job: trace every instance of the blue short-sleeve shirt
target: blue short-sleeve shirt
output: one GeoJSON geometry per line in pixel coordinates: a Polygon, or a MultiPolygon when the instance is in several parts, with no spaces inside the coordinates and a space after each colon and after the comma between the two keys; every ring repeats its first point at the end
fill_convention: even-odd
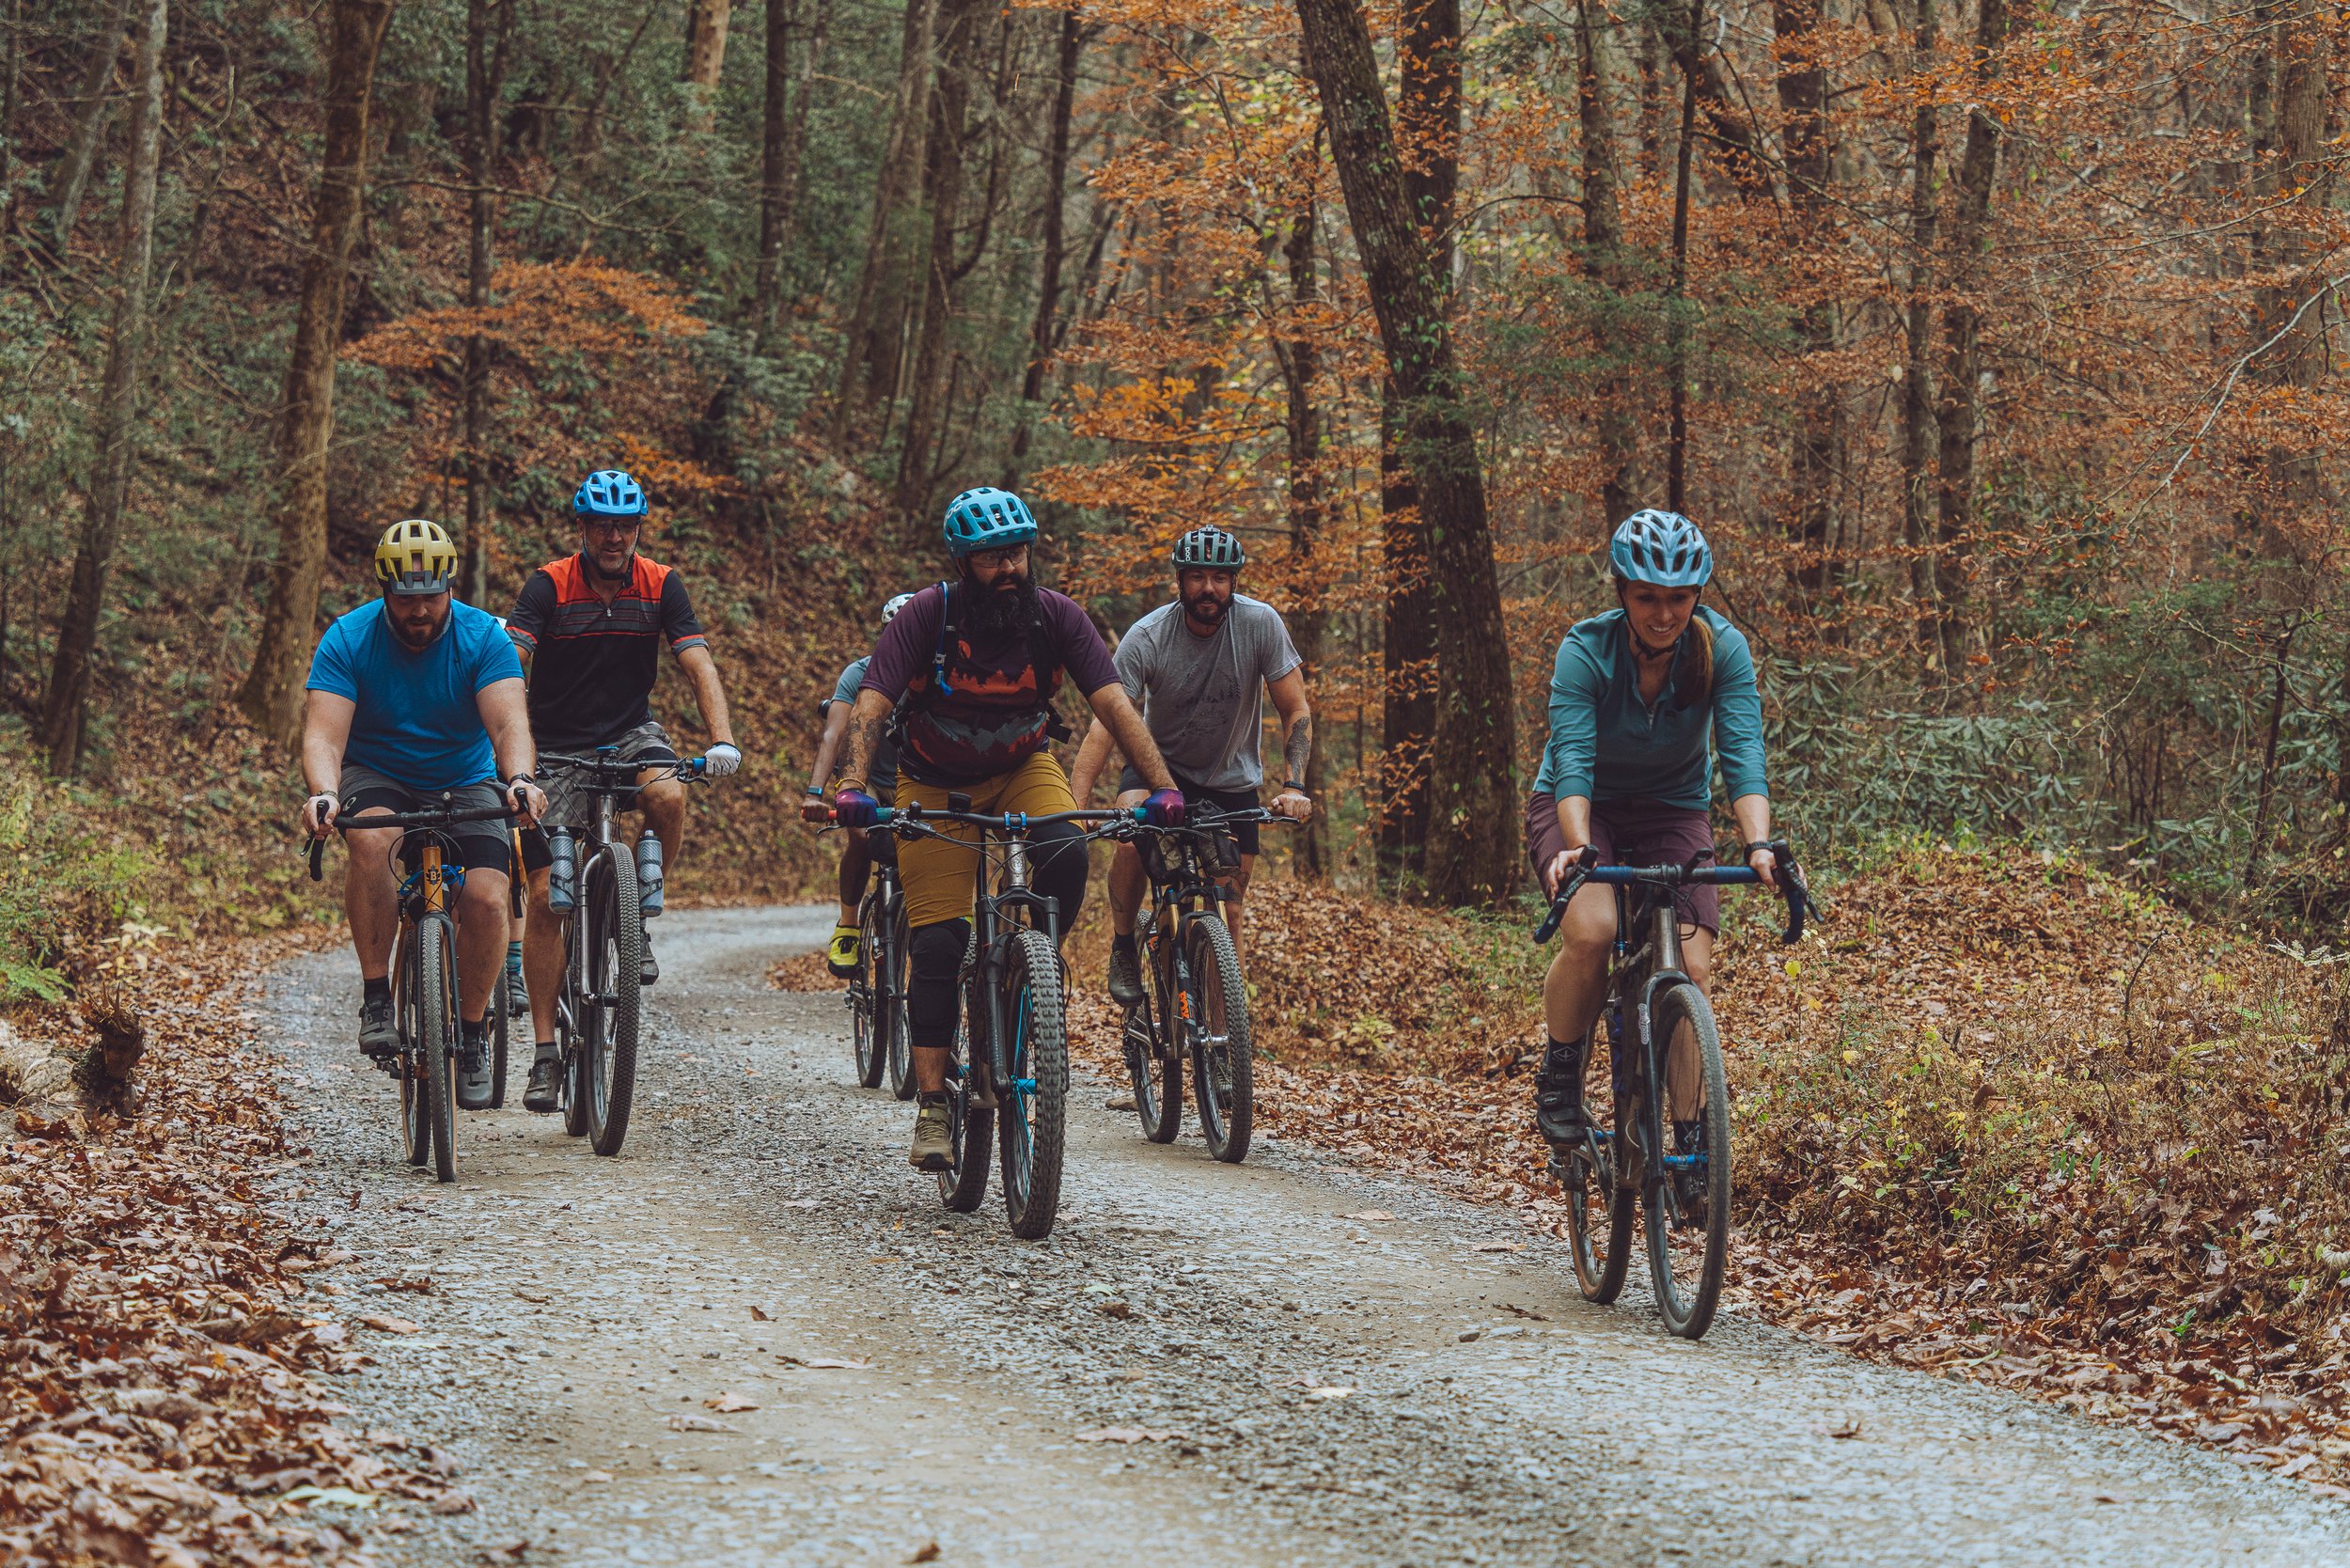
{"type": "Polygon", "coordinates": [[[410,651],[394,635],[380,599],[337,618],[320,640],[306,683],[307,688],[345,698],[356,705],[344,757],[420,792],[451,790],[492,779],[495,767],[493,745],[479,716],[478,692],[497,681],[524,677],[513,644],[494,615],[452,599],[449,619],[436,641],[421,651],[410,651]]]}

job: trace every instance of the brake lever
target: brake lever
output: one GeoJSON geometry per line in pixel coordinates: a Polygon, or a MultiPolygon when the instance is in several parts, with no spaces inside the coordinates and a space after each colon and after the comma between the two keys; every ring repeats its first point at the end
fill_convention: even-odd
{"type": "Polygon", "coordinates": [[[1573,898],[1588,879],[1589,868],[1578,868],[1562,886],[1559,893],[1554,899],[1544,918],[1534,933],[1532,940],[1538,947],[1545,944],[1557,931],[1573,898]]]}
{"type": "Polygon", "coordinates": [[[324,839],[321,836],[310,839],[307,850],[308,877],[313,882],[322,881],[322,857],[324,839]]]}

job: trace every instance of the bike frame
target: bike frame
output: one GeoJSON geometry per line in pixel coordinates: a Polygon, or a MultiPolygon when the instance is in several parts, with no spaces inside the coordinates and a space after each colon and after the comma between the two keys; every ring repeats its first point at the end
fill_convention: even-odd
{"type": "Polygon", "coordinates": [[[577,859],[574,870],[574,907],[560,913],[564,931],[566,989],[558,991],[555,1005],[568,1037],[576,1037],[581,1025],[568,1013],[567,998],[576,996],[597,1005],[608,1005],[610,998],[591,995],[588,989],[586,948],[578,941],[578,917],[583,902],[578,896],[588,886],[591,873],[607,865],[616,850],[620,796],[635,794],[646,784],[641,774],[668,769],[669,776],[689,782],[703,776],[700,760],[655,760],[644,762],[619,759],[617,746],[603,746],[593,758],[541,757],[540,766],[583,770],[590,775],[580,790],[595,796],[595,818],[585,841],[588,853],[577,859]],[[628,776],[624,781],[618,776],[624,769],[628,776]]]}

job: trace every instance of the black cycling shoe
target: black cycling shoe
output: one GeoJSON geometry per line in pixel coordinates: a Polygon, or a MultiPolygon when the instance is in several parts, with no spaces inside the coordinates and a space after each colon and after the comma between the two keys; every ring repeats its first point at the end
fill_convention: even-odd
{"type": "Polygon", "coordinates": [[[524,1098],[525,1108],[528,1111],[541,1114],[554,1112],[558,1108],[560,1060],[556,1055],[543,1053],[537,1056],[532,1064],[524,1098]]]}
{"type": "Polygon", "coordinates": [[[469,1110],[488,1109],[494,1096],[490,1044],[486,1032],[475,1025],[462,1030],[458,1055],[456,1094],[458,1106],[469,1110]]]}
{"type": "Polygon", "coordinates": [[[508,992],[509,1016],[518,1019],[528,1019],[530,1003],[525,978],[519,970],[508,970],[504,978],[508,992]]]}
{"type": "Polygon", "coordinates": [[[382,1061],[396,1056],[399,1048],[398,1033],[391,999],[386,996],[363,1000],[359,1031],[360,1047],[369,1058],[382,1061]]]}
{"type": "MultiPolygon", "coordinates": [[[[1704,1218],[1703,1202],[1707,1186],[1708,1166],[1700,1164],[1671,1168],[1677,1203],[1686,1223],[1702,1225],[1704,1218]]],[[[1684,1158],[1696,1156],[1702,1160],[1707,1153],[1707,1142],[1702,1121],[1673,1121],[1671,1133],[1674,1155],[1684,1158]]]]}
{"type": "Polygon", "coordinates": [[[1136,949],[1130,943],[1121,946],[1114,941],[1110,955],[1107,978],[1107,989],[1112,1000],[1123,1007],[1131,1008],[1138,1006],[1145,1000],[1136,949]]]}
{"type": "Polygon", "coordinates": [[[1584,1105],[1585,1042],[1550,1043],[1536,1081],[1535,1103],[1537,1127],[1543,1137],[1562,1152],[1585,1142],[1587,1123],[1584,1105]]]}
{"type": "Polygon", "coordinates": [[[648,940],[644,946],[640,967],[640,986],[650,986],[655,984],[660,977],[659,965],[648,940]]]}

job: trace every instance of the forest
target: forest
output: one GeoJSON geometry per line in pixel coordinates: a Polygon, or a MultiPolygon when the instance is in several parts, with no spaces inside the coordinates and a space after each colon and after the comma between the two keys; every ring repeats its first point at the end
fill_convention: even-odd
{"type": "MultiPolygon", "coordinates": [[[[1832,853],[1918,836],[2061,845],[2195,904],[2299,923],[2339,914],[2350,782],[2332,334],[2343,253],[2338,10],[2305,0],[2099,8],[1993,0],[1257,5],[672,0],[9,0],[0,126],[0,704],[15,760],[128,799],[167,755],[240,797],[204,838],[250,836],[249,789],[278,775],[314,629],[364,590],[364,547],[384,521],[427,514],[462,539],[468,595],[495,607],[564,538],[565,496],[588,467],[624,463],[652,486],[660,553],[687,563],[739,647],[774,646],[782,685],[854,653],[879,597],[937,574],[932,516],[966,483],[1010,484],[1041,505],[1050,580],[1121,619],[1156,600],[1172,535],[1212,519],[1249,541],[1249,588],[1285,609],[1314,675],[1326,818],[1297,852],[1302,870],[1458,905],[1490,904],[1520,882],[1514,823],[1557,635],[1609,601],[1599,550],[1613,521],[1643,504],[1685,510],[1716,541],[1717,605],[1762,655],[1781,818],[1832,853]]],[[[807,748],[799,693],[778,690],[753,760],[787,775],[807,748]]]]}

